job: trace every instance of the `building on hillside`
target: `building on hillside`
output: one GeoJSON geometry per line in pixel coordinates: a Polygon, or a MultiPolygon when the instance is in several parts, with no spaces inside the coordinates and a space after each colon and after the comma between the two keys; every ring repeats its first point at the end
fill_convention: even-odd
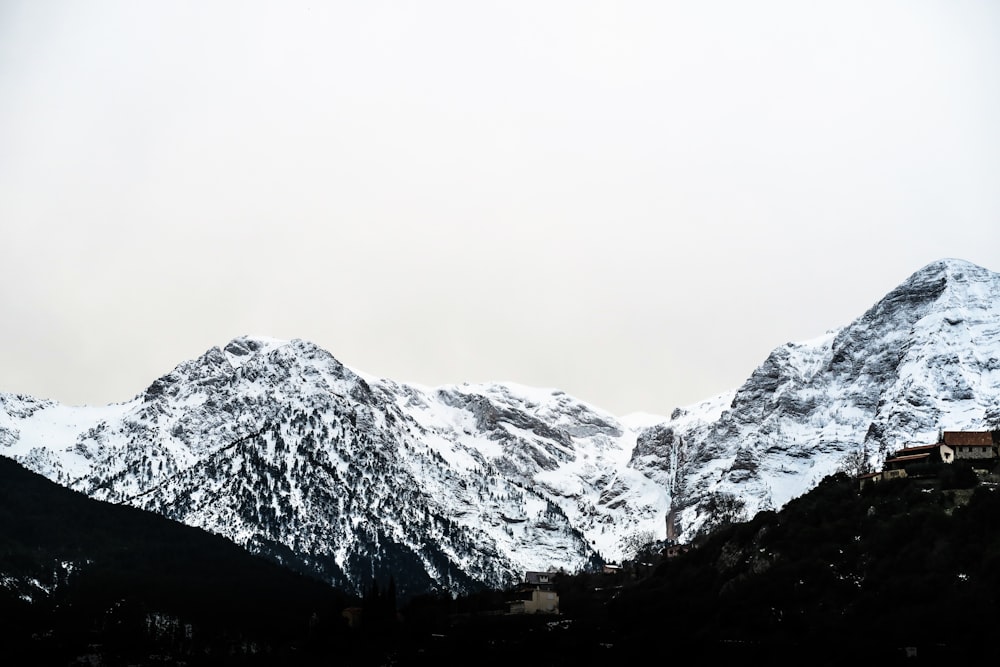
{"type": "Polygon", "coordinates": [[[950,455],[953,460],[983,460],[996,459],[998,454],[997,445],[994,441],[993,433],[986,431],[945,431],[942,435],[940,446],[942,450],[942,456],[950,455]]]}
{"type": "Polygon", "coordinates": [[[527,571],[525,574],[524,585],[532,587],[541,590],[553,590],[554,586],[553,573],[549,572],[543,572],[527,571]]]}
{"type": "Polygon", "coordinates": [[[883,481],[907,477],[907,472],[904,466],[896,469],[889,469],[881,471],[869,473],[861,475],[857,478],[859,482],[859,488],[862,489],[868,485],[877,483],[883,481]]]}
{"type": "Polygon", "coordinates": [[[350,628],[361,628],[363,612],[362,607],[347,607],[342,612],[342,616],[346,621],[350,628]]]}
{"type": "Polygon", "coordinates": [[[884,461],[882,471],[862,475],[858,477],[860,488],[879,481],[908,476],[907,469],[916,464],[951,463],[964,460],[980,462],[996,461],[999,457],[995,433],[988,431],[944,431],[936,444],[908,446],[896,451],[884,461]]]}
{"type": "Polygon", "coordinates": [[[873,472],[860,475],[857,478],[859,485],[859,489],[864,489],[866,486],[880,482],[883,478],[883,474],[882,470],[877,472],[873,472]]]}
{"type": "Polygon", "coordinates": [[[941,441],[951,446],[965,445],[996,446],[994,433],[990,431],[943,431],[941,441]]]}
{"type": "Polygon", "coordinates": [[[951,462],[950,458],[946,459],[942,450],[941,443],[930,445],[909,446],[896,451],[893,455],[885,460],[882,470],[900,470],[917,463],[930,463],[951,462]]]}
{"type": "Polygon", "coordinates": [[[661,551],[661,556],[665,558],[674,558],[689,551],[689,546],[680,544],[670,544],[661,551]]]}
{"type": "Polygon", "coordinates": [[[523,581],[514,592],[514,599],[509,601],[509,614],[533,614],[538,613],[559,614],[559,596],[554,587],[553,574],[549,572],[537,572],[527,571],[523,581]]]}

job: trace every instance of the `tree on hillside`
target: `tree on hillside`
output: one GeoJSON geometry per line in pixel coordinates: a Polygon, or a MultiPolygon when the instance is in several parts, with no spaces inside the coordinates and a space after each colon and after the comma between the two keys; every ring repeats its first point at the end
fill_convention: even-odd
{"type": "Polygon", "coordinates": [[[706,497],[702,507],[708,512],[708,517],[699,533],[705,535],[726,526],[746,520],[745,501],[730,492],[716,492],[706,497]]]}
{"type": "Polygon", "coordinates": [[[842,458],[839,466],[839,470],[853,477],[858,477],[874,471],[871,464],[869,453],[866,445],[862,445],[861,447],[849,453],[842,458]]]}

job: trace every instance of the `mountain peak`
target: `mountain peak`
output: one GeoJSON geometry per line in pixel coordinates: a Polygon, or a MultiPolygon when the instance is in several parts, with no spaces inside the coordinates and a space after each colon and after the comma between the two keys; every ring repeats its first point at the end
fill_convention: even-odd
{"type": "Polygon", "coordinates": [[[943,258],[930,263],[920,269],[910,276],[900,287],[912,282],[922,282],[944,280],[950,283],[987,282],[996,280],[999,275],[967,260],[955,258],[943,258]]]}
{"type": "Polygon", "coordinates": [[[520,572],[557,566],[572,570],[605,557],[620,558],[631,536],[652,534],[687,540],[722,522],[779,507],[852,461],[875,464],[900,445],[934,440],[939,430],[979,430],[1000,425],[1000,275],[960,259],[941,259],[921,268],[852,323],[818,338],[777,348],[740,388],[676,412],[667,420],[638,415],[625,422],[554,389],[530,388],[511,382],[424,388],[360,375],[309,340],[243,335],[177,366],[130,403],[87,410],[0,396],[0,451],[35,471],[102,500],[132,504],[226,536],[249,549],[358,591],[374,577],[394,576],[402,591],[467,590],[479,585],[504,585],[520,572]]]}
{"type": "Polygon", "coordinates": [[[265,353],[271,349],[288,344],[289,341],[272,338],[264,336],[252,335],[243,335],[232,339],[223,349],[227,353],[232,356],[240,357],[245,356],[263,351],[265,353]]]}
{"type": "Polygon", "coordinates": [[[857,321],[870,326],[872,322],[881,321],[880,328],[896,326],[905,321],[908,327],[932,310],[960,304],[964,307],[989,308],[991,304],[1000,294],[1000,275],[965,260],[949,258],[935,261],[916,271],[873,306],[857,321]]]}
{"type": "Polygon", "coordinates": [[[982,267],[971,262],[960,258],[946,258],[935,260],[924,267],[919,271],[930,270],[952,270],[975,269],[982,270],[982,267]]]}

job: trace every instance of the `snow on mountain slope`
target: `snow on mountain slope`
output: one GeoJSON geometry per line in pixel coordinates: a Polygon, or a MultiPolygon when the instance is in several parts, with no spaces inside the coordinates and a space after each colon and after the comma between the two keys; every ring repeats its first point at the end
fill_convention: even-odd
{"type": "Polygon", "coordinates": [[[361,375],[309,341],[242,337],[178,366],[129,402],[99,408],[70,407],[22,396],[0,394],[0,453],[62,484],[101,499],[138,506],[227,537],[250,549],[358,592],[374,576],[384,581],[393,574],[402,594],[508,585],[528,569],[578,569],[599,558],[620,559],[626,537],[643,532],[687,541],[727,518],[747,517],[761,509],[778,508],[844,465],[845,457],[862,452],[874,465],[901,445],[934,441],[939,429],[981,429],[1000,426],[1000,276],[961,260],[942,260],[920,269],[850,325],[807,341],[776,348],[741,387],[662,417],[637,414],[620,419],[558,391],[502,383],[427,388],[361,375]]]}
{"type": "Polygon", "coordinates": [[[1000,275],[960,260],[942,260],[923,267],[848,326],[808,342],[790,343],[775,350],[738,390],[675,413],[668,422],[645,429],[640,435],[632,464],[668,488],[672,500],[671,515],[673,531],[685,541],[718,522],[720,507],[735,498],[747,518],[762,509],[779,508],[843,466],[846,456],[861,451],[873,465],[880,465],[886,454],[907,444],[935,442],[939,430],[977,430],[1000,427],[1000,275]]]}
{"type": "Polygon", "coordinates": [[[374,576],[395,576],[402,593],[511,584],[525,569],[581,568],[598,555],[619,559],[622,539],[633,531],[660,531],[670,498],[656,484],[628,466],[636,435],[613,418],[560,392],[509,385],[465,385],[432,390],[359,376],[312,343],[242,337],[175,368],[132,401],[103,408],[73,408],[6,395],[0,437],[4,453],[45,476],[100,499],[138,506],[225,536],[249,548],[357,591],[374,576]]]}

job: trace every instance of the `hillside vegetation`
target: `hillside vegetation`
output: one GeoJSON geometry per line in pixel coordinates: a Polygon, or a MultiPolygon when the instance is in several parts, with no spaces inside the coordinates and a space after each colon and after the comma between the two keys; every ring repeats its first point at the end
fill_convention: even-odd
{"type": "Polygon", "coordinates": [[[625,637],[636,644],[668,633],[674,646],[710,645],[725,650],[767,653],[796,653],[826,662],[861,654],[897,657],[908,649],[911,655],[960,657],[994,652],[993,628],[1000,611],[1000,495],[993,484],[982,484],[958,467],[944,467],[941,477],[887,481],[859,492],[855,481],[842,474],[827,478],[817,489],[792,502],[780,512],[763,512],[749,522],[724,528],[691,552],[663,564],[652,577],[628,589],[610,604],[609,614],[625,637]]]}
{"type": "Polygon", "coordinates": [[[759,513],[753,520],[722,527],[680,555],[652,567],[628,566],[613,575],[591,572],[557,574],[561,615],[504,615],[512,591],[484,590],[470,596],[432,595],[413,597],[393,614],[394,584],[371,582],[370,594],[359,600],[249,554],[225,540],[135,509],[97,502],[53,484],[0,457],[0,612],[8,621],[4,632],[10,652],[33,656],[33,664],[232,664],[463,664],[500,665],[530,654],[537,664],[562,665],[695,654],[703,658],[795,659],[826,666],[856,659],[928,664],[998,656],[992,630],[1000,616],[1000,494],[993,479],[956,464],[925,471],[926,477],[888,481],[860,490],[855,478],[834,474],[780,511],[759,513]],[[348,606],[363,606],[364,623],[350,629],[341,612],[348,606]]]}
{"type": "Polygon", "coordinates": [[[57,485],[0,456],[0,616],[3,620],[4,652],[31,658],[26,664],[189,664],[277,664],[280,656],[295,655],[298,665],[303,657],[347,651],[349,635],[340,613],[352,599],[323,583],[298,574],[249,553],[229,541],[137,509],[100,502],[57,485]]]}
{"type": "MultiPolygon", "coordinates": [[[[626,567],[623,574],[581,573],[557,577],[562,613],[517,633],[502,634],[503,623],[494,622],[498,635],[489,635],[490,617],[472,614],[484,644],[509,648],[508,659],[527,649],[548,657],[550,664],[568,664],[597,655],[617,659],[655,655],[808,660],[812,665],[841,664],[846,660],[877,659],[884,664],[942,663],[999,655],[993,630],[1000,615],[1000,493],[993,482],[982,481],[970,468],[943,466],[926,478],[893,480],[859,491],[857,480],[841,473],[827,478],[817,488],[776,512],[760,512],[753,520],[721,528],[680,556],[663,560],[649,575],[626,567]]],[[[472,625],[465,614],[461,624],[472,625]]]]}

